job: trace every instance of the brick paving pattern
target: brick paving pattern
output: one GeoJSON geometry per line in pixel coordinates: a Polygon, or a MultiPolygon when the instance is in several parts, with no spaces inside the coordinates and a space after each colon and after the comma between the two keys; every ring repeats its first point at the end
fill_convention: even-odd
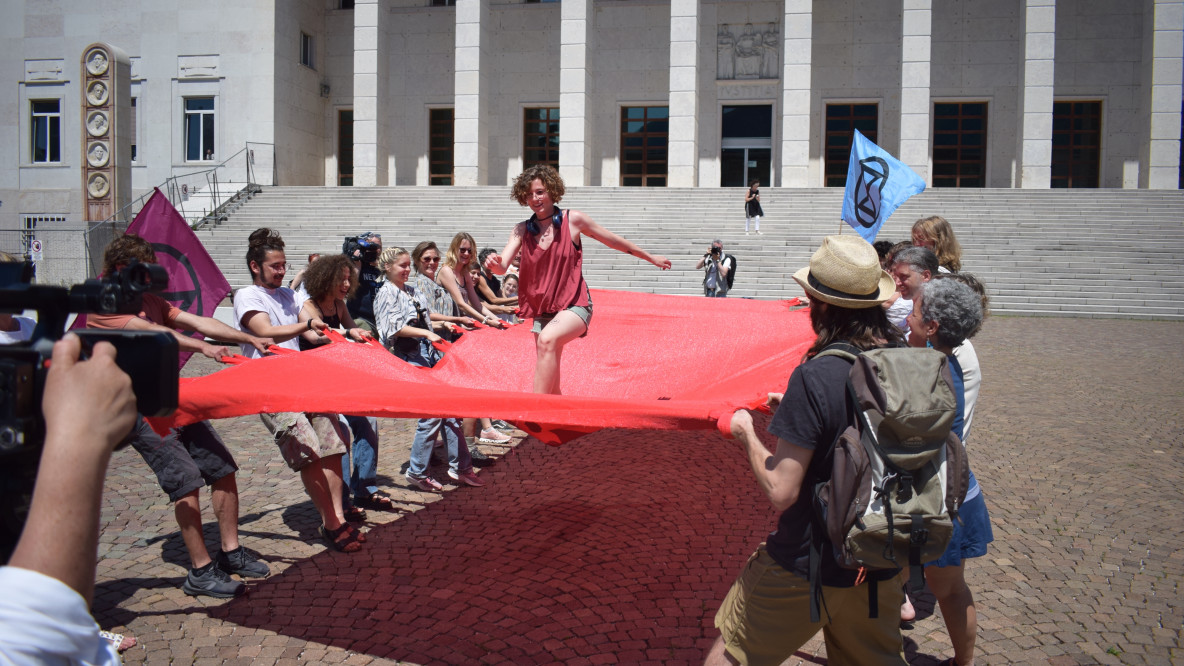
{"type": "MultiPolygon", "coordinates": [[[[137,636],[140,644],[123,655],[128,664],[269,664],[698,663],[715,637],[713,613],[747,556],[773,526],[776,514],[757,489],[738,446],[712,433],[604,431],[554,450],[531,440],[508,447],[482,447],[501,460],[481,472],[486,488],[450,487],[442,466],[432,469],[449,490],[439,496],[408,489],[400,474],[410,446],[412,421],[382,419],[379,474],[399,511],[369,513],[369,541],[359,554],[330,553],[317,535],[318,518],[295,473],[287,469],[256,416],[216,423],[238,460],[242,542],[272,565],[271,578],[249,582],[249,595],[230,601],[188,597],[179,590],[188,561],[168,503],[140,458],[131,449],[116,452],[107,481],[94,612],[102,627],[137,636]]],[[[966,572],[980,612],[979,663],[1117,664],[1184,663],[1180,642],[1184,617],[1184,496],[1184,354],[1184,323],[1001,318],[991,319],[976,342],[985,377],[970,443],[971,461],[987,496],[997,538],[986,557],[970,561],[966,572]]],[[[929,666],[953,654],[931,595],[918,600],[919,619],[905,637],[910,663],[929,666]]],[[[820,635],[786,663],[827,663],[820,635]]],[[[203,493],[206,538],[212,554],[218,550],[217,525],[203,493]]],[[[196,358],[186,373],[210,372],[216,365],[196,358]]]]}

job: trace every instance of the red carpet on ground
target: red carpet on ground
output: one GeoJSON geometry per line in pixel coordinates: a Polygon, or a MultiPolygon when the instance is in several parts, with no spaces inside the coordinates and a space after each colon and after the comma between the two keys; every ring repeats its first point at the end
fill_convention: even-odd
{"type": "MultiPolygon", "coordinates": [[[[756,485],[741,445],[712,432],[632,431],[606,429],[556,449],[528,440],[495,465],[483,470],[484,488],[463,488],[392,523],[371,528],[364,549],[354,554],[327,552],[294,562],[281,574],[251,584],[250,595],[206,611],[236,626],[259,628],[368,655],[426,665],[483,664],[619,664],[667,666],[698,665],[716,636],[713,615],[749,555],[774,526],[777,514],[756,485]]],[[[758,414],[758,431],[763,433],[768,418],[758,414]]]]}
{"type": "Polygon", "coordinates": [[[796,301],[766,301],[658,295],[615,291],[593,290],[594,313],[589,334],[566,345],[562,362],[562,396],[531,394],[535,357],[534,338],[527,325],[472,331],[448,347],[444,358],[433,370],[412,367],[378,346],[340,341],[312,351],[283,354],[245,362],[201,378],[181,380],[180,405],[172,423],[181,425],[208,418],[225,418],[263,412],[293,411],[343,413],[389,417],[491,416],[513,422],[544,442],[557,444],[606,427],[667,430],[727,429],[734,410],[762,406],[768,392],[781,390],[813,338],[807,311],[796,301]]]}

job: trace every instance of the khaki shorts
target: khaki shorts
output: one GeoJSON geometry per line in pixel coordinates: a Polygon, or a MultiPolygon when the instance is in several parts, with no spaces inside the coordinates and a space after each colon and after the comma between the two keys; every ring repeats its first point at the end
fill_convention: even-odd
{"type": "Polygon", "coordinates": [[[784,569],[774,561],[761,544],[729,591],[715,617],[715,625],[721,632],[727,652],[741,664],[748,666],[776,666],[788,659],[820,630],[824,632],[828,663],[834,666],[891,664],[905,666],[899,622],[899,608],[904,596],[900,577],[878,583],[879,618],[868,618],[868,583],[850,588],[823,587],[823,604],[820,623],[810,623],[810,593],[808,581],[784,569]]]}
{"type": "Polygon", "coordinates": [[[298,471],[312,463],[326,457],[345,454],[347,452],[348,432],[336,415],[316,413],[261,413],[260,416],[265,426],[273,436],[287,465],[294,471],[298,471]]]}

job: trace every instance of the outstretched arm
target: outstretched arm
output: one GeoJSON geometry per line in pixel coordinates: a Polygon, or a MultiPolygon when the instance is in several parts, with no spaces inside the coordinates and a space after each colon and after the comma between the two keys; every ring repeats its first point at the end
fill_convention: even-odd
{"type": "Polygon", "coordinates": [[[266,353],[267,347],[275,343],[271,339],[257,337],[237,330],[216,319],[192,314],[187,312],[183,312],[174,319],[177,325],[186,330],[193,330],[213,340],[243,344],[250,344],[262,353],[266,353]]]}
{"type": "Polygon", "coordinates": [[[463,313],[487,325],[499,325],[503,323],[491,312],[484,308],[471,286],[461,287],[459,275],[450,266],[442,266],[437,275],[438,282],[446,290],[463,313]]]}
{"type": "Polygon", "coordinates": [[[504,275],[509,269],[512,264],[513,259],[520,250],[525,224],[520,222],[514,228],[508,241],[501,254],[490,255],[486,260],[485,267],[496,275],[504,275]]]}
{"type": "Polygon", "coordinates": [[[663,256],[650,254],[632,242],[610,231],[579,211],[569,209],[568,215],[569,223],[572,227],[572,235],[574,239],[580,233],[585,234],[599,241],[612,249],[641,258],[664,270],[671,268],[671,261],[663,256]]]}
{"type": "MultiPolygon", "coordinates": [[[[755,433],[751,415],[747,410],[738,410],[732,415],[731,432],[743,445],[751,467],[760,487],[778,511],[785,511],[797,501],[809,463],[813,455],[813,450],[804,448],[778,438],[776,449],[772,454],[755,433]]],[[[771,403],[775,394],[769,394],[771,403]]]]}

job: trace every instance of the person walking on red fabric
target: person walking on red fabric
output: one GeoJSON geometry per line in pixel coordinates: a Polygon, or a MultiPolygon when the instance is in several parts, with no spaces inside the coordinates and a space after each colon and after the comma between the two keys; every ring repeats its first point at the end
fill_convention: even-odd
{"type": "Polygon", "coordinates": [[[502,253],[489,255],[484,266],[496,275],[505,275],[517,253],[521,251],[519,298],[519,316],[534,319],[532,331],[536,336],[536,367],[534,379],[534,393],[561,394],[560,364],[563,347],[576,338],[586,335],[592,314],[592,303],[588,287],[582,275],[582,252],[581,235],[587,235],[614,249],[643,259],[666,271],[672,265],[665,256],[653,255],[598,224],[580,211],[559,209],[557,205],[565,193],[564,181],[554,169],[546,165],[534,165],[517,176],[510,195],[533,212],[531,218],[516,225],[502,253]]]}

